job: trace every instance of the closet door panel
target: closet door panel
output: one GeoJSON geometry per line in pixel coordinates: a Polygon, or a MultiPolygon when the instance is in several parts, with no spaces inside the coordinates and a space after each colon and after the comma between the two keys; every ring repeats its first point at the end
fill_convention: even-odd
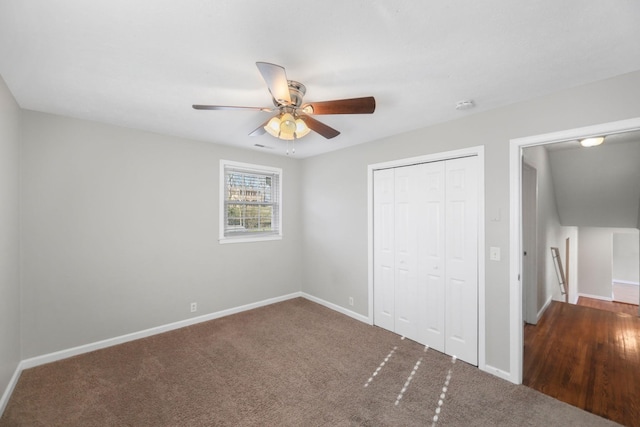
{"type": "Polygon", "coordinates": [[[418,251],[419,233],[417,232],[423,188],[423,169],[419,166],[409,166],[395,169],[395,263],[396,273],[395,278],[396,284],[395,293],[395,332],[416,341],[420,340],[420,314],[422,309],[419,299],[419,291],[418,270],[419,262],[418,251]]]}
{"type": "Polygon", "coordinates": [[[395,189],[394,182],[394,169],[374,171],[374,324],[389,330],[394,331],[395,283],[395,239],[394,226],[395,222],[394,193],[395,189]]]}
{"type": "Polygon", "coordinates": [[[446,288],[445,292],[446,340],[445,345],[446,353],[477,366],[477,329],[478,325],[477,290],[477,236],[478,230],[476,156],[446,161],[446,233],[447,237],[446,250],[446,288]]]}
{"type": "Polygon", "coordinates": [[[441,352],[445,352],[445,306],[444,302],[445,272],[445,237],[444,233],[445,221],[445,162],[435,162],[422,165],[425,170],[424,193],[424,203],[420,218],[420,226],[419,230],[420,240],[420,284],[421,323],[422,343],[441,352]]]}

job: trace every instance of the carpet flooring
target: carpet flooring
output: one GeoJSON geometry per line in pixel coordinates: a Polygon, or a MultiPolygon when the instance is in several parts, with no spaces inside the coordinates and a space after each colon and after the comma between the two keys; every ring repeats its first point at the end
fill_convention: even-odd
{"type": "Polygon", "coordinates": [[[365,324],[304,299],[298,298],[25,370],[22,374],[0,422],[0,426],[357,426],[612,426],[616,424],[551,398],[524,386],[517,386],[488,374],[470,365],[379,328],[365,324]]]}

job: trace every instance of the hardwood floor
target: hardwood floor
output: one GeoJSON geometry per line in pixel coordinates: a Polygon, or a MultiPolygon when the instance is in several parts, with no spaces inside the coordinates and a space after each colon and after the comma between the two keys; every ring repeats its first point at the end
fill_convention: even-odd
{"type": "Polygon", "coordinates": [[[638,305],[624,303],[612,301],[610,302],[591,298],[579,297],[577,304],[581,306],[589,307],[608,311],[620,313],[624,313],[628,314],[632,316],[638,316],[638,305]]]}
{"type": "Polygon", "coordinates": [[[525,325],[523,380],[524,384],[552,397],[627,426],[640,426],[640,317],[553,301],[537,325],[525,325]]]}

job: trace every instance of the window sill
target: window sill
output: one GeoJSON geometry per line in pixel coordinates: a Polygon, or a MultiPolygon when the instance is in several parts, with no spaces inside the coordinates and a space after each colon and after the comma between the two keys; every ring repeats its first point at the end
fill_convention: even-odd
{"type": "Polygon", "coordinates": [[[219,243],[221,244],[242,243],[246,243],[266,241],[282,240],[282,235],[270,235],[268,236],[249,236],[229,237],[219,238],[219,243]]]}

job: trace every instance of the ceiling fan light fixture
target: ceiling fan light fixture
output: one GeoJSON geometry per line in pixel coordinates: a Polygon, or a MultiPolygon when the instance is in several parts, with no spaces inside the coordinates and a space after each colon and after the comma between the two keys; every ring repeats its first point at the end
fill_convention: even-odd
{"type": "Polygon", "coordinates": [[[295,137],[294,133],[283,132],[281,131],[279,136],[277,137],[280,139],[288,141],[291,141],[295,139],[295,137]]]}
{"type": "Polygon", "coordinates": [[[272,117],[264,127],[265,130],[272,136],[284,140],[292,140],[301,138],[309,134],[311,130],[302,118],[296,118],[290,113],[284,113],[279,115],[272,117]]]}
{"type": "Polygon", "coordinates": [[[579,141],[582,147],[592,147],[597,146],[603,143],[605,138],[604,136],[597,136],[599,137],[594,137],[582,139],[579,141]]]}
{"type": "Polygon", "coordinates": [[[278,116],[273,116],[269,121],[264,127],[265,130],[271,135],[277,138],[279,137],[280,129],[280,117],[278,116]]]}
{"type": "Polygon", "coordinates": [[[301,138],[307,135],[311,130],[306,124],[304,120],[303,120],[299,118],[295,120],[296,126],[296,131],[295,133],[297,138],[301,138]]]}
{"type": "Polygon", "coordinates": [[[281,116],[280,121],[280,129],[281,133],[292,134],[296,131],[296,124],[295,119],[292,114],[288,113],[285,113],[281,116]]]}

